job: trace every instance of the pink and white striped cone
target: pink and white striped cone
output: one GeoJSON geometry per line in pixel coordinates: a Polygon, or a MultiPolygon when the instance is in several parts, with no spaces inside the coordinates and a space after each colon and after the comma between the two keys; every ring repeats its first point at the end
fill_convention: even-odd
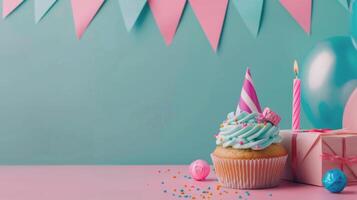
{"type": "Polygon", "coordinates": [[[236,113],[238,113],[240,111],[244,111],[248,113],[257,112],[257,113],[261,113],[262,112],[261,108],[255,89],[250,71],[250,70],[248,67],[245,76],[245,78],[241,92],[240,100],[238,105],[237,108],[236,113]]]}

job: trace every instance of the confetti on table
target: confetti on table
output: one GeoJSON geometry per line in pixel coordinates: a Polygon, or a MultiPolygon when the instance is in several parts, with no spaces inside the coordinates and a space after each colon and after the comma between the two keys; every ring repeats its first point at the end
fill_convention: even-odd
{"type": "MultiPolygon", "coordinates": [[[[222,187],[217,180],[212,179],[206,182],[198,182],[191,178],[188,172],[180,171],[176,171],[172,169],[162,169],[160,170],[156,171],[160,173],[156,173],[161,179],[161,181],[157,183],[160,189],[161,188],[162,195],[168,195],[167,199],[176,199],[207,200],[220,200],[231,199],[234,197],[236,197],[232,199],[244,200],[248,200],[255,197],[249,191],[245,190],[231,189],[222,187]]],[[[272,193],[267,193],[267,197],[272,197],[272,193]]]]}

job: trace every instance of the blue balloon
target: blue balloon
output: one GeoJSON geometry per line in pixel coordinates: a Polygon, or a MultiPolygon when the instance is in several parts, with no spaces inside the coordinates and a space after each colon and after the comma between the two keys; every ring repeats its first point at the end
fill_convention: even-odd
{"type": "Polygon", "coordinates": [[[357,88],[357,50],[354,46],[351,37],[332,37],[317,44],[306,57],[302,67],[302,104],[307,116],[316,128],[326,128],[337,129],[342,127],[342,122],[344,107],[349,97],[355,88],[357,88]]]}
{"type": "Polygon", "coordinates": [[[344,107],[349,97],[355,88],[357,88],[357,0],[353,0],[351,3],[351,11],[352,15],[351,26],[351,36],[339,37],[330,38],[317,44],[306,57],[302,70],[302,104],[307,116],[316,128],[326,128],[337,129],[342,127],[342,122],[344,107]]]}
{"type": "Polygon", "coordinates": [[[345,173],[338,169],[332,169],[334,170],[330,170],[325,173],[322,180],[323,186],[329,191],[333,193],[338,193],[342,191],[346,187],[347,183],[347,179],[345,173]]]}

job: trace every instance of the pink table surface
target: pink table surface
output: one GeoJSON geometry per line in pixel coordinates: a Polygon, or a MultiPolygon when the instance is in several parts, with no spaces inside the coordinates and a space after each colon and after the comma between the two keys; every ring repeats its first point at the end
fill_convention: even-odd
{"type": "Polygon", "coordinates": [[[188,166],[2,166],[0,169],[0,200],[96,200],[119,200],[123,199],[130,200],[146,200],[153,199],[157,200],[168,199],[188,199],[237,200],[261,199],[292,200],[312,199],[317,200],[357,200],[357,186],[349,186],[341,194],[333,194],[320,187],[284,182],[279,187],[271,189],[253,190],[238,190],[219,188],[217,180],[212,172],[206,181],[202,182],[195,181],[188,176],[187,170],[188,166]]]}

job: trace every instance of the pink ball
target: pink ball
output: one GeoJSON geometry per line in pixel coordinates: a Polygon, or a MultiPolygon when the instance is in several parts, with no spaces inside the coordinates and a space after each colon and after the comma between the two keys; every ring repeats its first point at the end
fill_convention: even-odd
{"type": "Polygon", "coordinates": [[[206,161],[202,160],[197,160],[193,162],[192,162],[189,167],[189,173],[191,174],[192,178],[198,181],[204,180],[209,174],[210,172],[210,166],[206,161]]]}

